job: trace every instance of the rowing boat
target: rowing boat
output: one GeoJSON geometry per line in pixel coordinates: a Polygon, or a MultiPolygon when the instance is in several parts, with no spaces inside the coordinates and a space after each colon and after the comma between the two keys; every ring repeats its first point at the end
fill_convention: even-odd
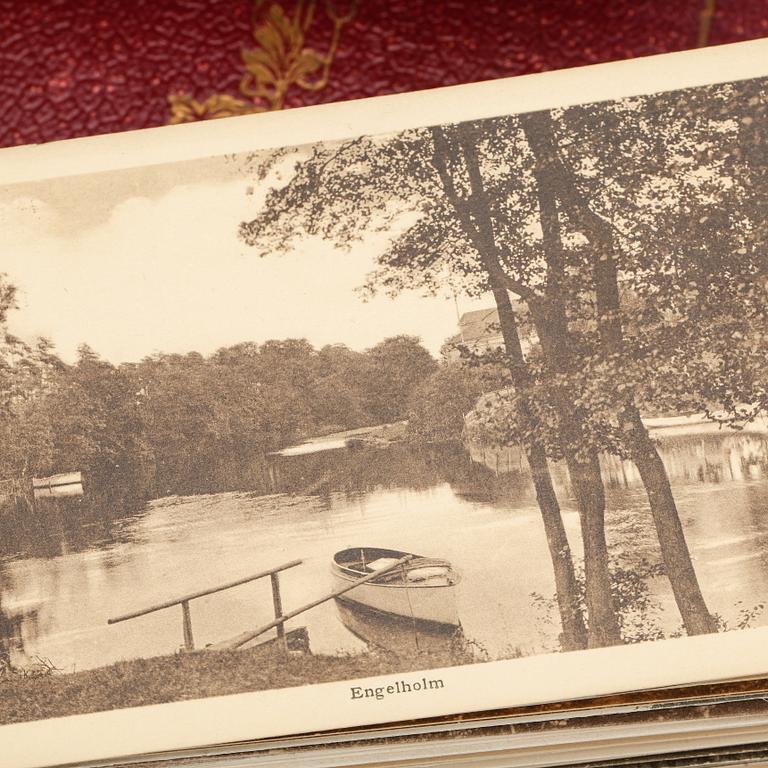
{"type": "Polygon", "coordinates": [[[353,547],[338,552],[333,556],[332,570],[336,584],[340,588],[361,578],[390,567],[403,557],[411,557],[406,563],[350,590],[337,599],[349,603],[358,604],[382,614],[438,625],[460,626],[455,599],[455,590],[460,577],[447,560],[426,557],[396,550],[367,547],[353,547]]]}

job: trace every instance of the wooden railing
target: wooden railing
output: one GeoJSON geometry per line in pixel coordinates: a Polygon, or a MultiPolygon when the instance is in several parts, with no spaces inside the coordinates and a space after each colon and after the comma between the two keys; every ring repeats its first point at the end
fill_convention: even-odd
{"type": "MultiPolygon", "coordinates": [[[[282,605],[278,573],[302,564],[303,560],[294,560],[261,572],[215,587],[192,593],[123,615],[108,619],[108,624],[115,624],[178,605],[182,607],[183,636],[185,650],[190,651],[194,650],[194,641],[190,608],[190,602],[195,599],[233,588],[268,576],[270,577],[274,610],[276,618],[280,617],[282,613],[282,605]]],[[[277,627],[278,638],[282,639],[284,635],[284,620],[276,624],[270,625],[277,627]]]]}
{"type": "Polygon", "coordinates": [[[278,633],[286,621],[304,612],[353,589],[358,586],[381,576],[403,565],[413,559],[416,555],[409,554],[392,563],[388,566],[366,575],[311,602],[284,615],[276,615],[274,620],[254,630],[247,631],[230,640],[212,646],[212,650],[230,650],[238,648],[273,628],[278,627],[278,633]]]}
{"type": "Polygon", "coordinates": [[[257,629],[247,631],[233,638],[207,647],[208,650],[231,650],[239,648],[273,628],[277,629],[277,638],[285,644],[285,622],[319,605],[343,594],[362,584],[373,580],[404,565],[416,556],[409,554],[399,559],[387,566],[353,581],[301,607],[283,614],[278,573],[301,564],[303,560],[295,560],[265,571],[216,587],[193,593],[130,613],[108,619],[110,625],[178,605],[182,607],[183,633],[185,650],[190,651],[194,650],[194,641],[189,603],[194,599],[222,591],[269,576],[271,580],[273,603],[275,619],[257,629]]]}

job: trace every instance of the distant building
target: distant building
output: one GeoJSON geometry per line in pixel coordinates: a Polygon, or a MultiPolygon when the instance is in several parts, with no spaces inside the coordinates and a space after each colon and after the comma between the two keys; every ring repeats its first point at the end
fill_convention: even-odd
{"type": "MultiPolygon", "coordinates": [[[[442,349],[447,360],[453,361],[461,359],[461,348],[463,347],[477,354],[505,348],[499,321],[497,308],[486,308],[467,312],[462,314],[459,320],[459,333],[449,338],[442,349]]],[[[530,347],[530,341],[520,328],[521,340],[524,351],[530,347]]],[[[513,307],[518,315],[522,313],[523,305],[513,301],[513,307]]]]}
{"type": "Polygon", "coordinates": [[[461,355],[461,348],[465,347],[473,352],[480,353],[498,348],[504,345],[499,323],[498,312],[494,307],[468,312],[462,314],[459,320],[459,333],[449,338],[446,342],[444,349],[446,357],[450,360],[458,360],[461,355]]]}

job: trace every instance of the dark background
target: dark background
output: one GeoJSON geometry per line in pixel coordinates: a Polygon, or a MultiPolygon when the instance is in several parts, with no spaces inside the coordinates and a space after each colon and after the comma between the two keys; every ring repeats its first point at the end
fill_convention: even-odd
{"type": "MultiPolygon", "coordinates": [[[[0,0],[0,147],[160,125],[168,121],[167,95],[187,91],[200,100],[218,91],[236,94],[243,69],[239,50],[252,46],[250,2],[241,0],[0,0]]],[[[479,2],[471,0],[362,0],[358,16],[344,32],[328,86],[318,93],[294,92],[287,102],[292,105],[348,99],[528,73],[692,48],[697,44],[703,0],[645,0],[560,0],[479,2]]],[[[768,0],[718,0],[708,37],[709,44],[723,44],[768,35],[768,0]]]]}

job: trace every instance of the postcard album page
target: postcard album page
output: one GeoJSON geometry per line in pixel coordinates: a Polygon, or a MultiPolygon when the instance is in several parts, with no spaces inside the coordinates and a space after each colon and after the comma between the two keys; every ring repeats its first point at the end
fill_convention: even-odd
{"type": "Polygon", "coordinates": [[[3,408],[0,417],[0,746],[5,768],[29,768],[768,674],[768,316],[766,128],[767,41],[756,42],[411,94],[6,150],[0,152],[0,306],[3,408]]]}

